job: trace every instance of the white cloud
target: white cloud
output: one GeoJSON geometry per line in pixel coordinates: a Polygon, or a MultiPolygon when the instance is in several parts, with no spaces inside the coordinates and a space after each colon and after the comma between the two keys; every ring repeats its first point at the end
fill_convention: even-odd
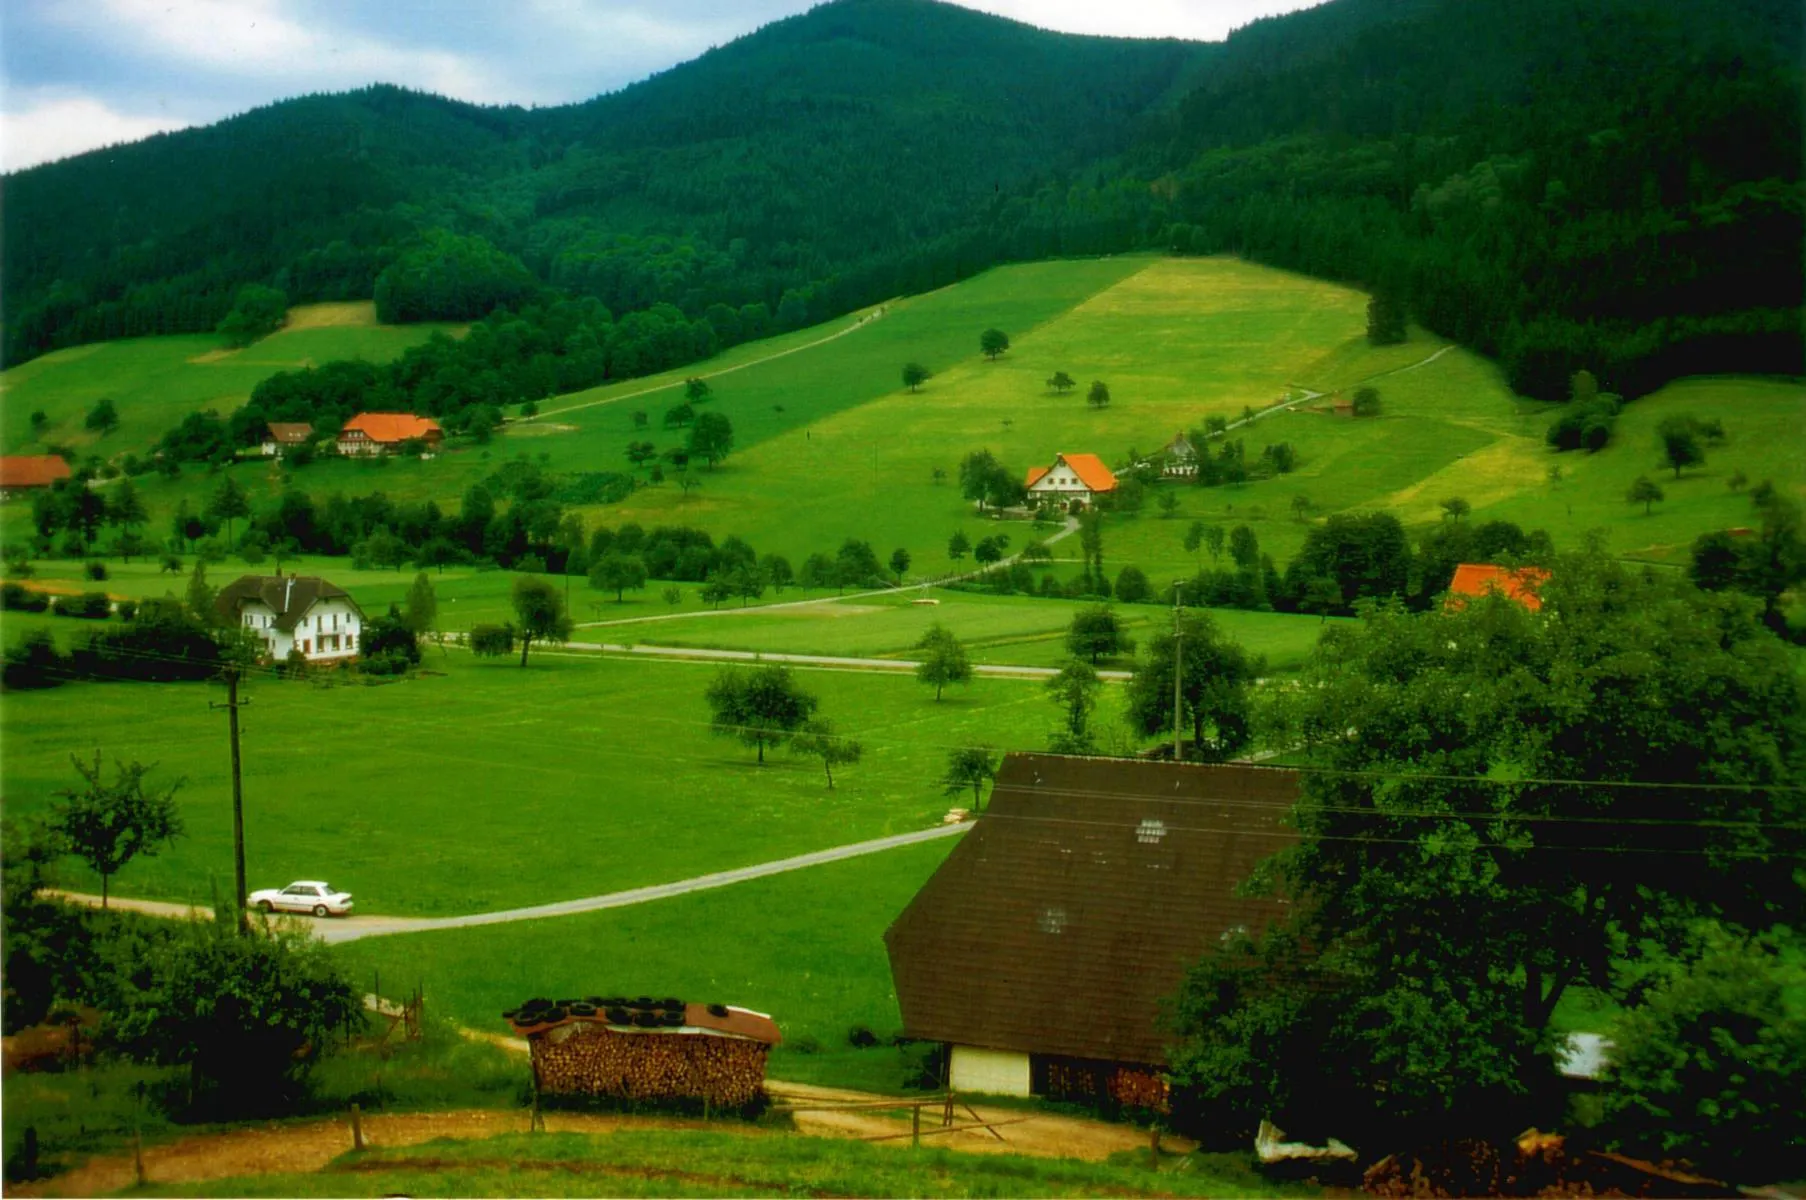
{"type": "Polygon", "coordinates": [[[346,88],[374,82],[392,82],[478,102],[504,102],[515,99],[478,57],[439,50],[395,46],[321,21],[302,22],[285,15],[278,0],[101,0],[91,4],[56,6],[53,20],[82,36],[159,63],[168,72],[172,90],[181,89],[184,70],[253,79],[277,94],[346,88]]]}
{"type": "Polygon", "coordinates": [[[10,92],[0,113],[0,170],[10,172],[53,160],[186,127],[190,122],[166,116],[146,116],[117,112],[98,99],[85,95],[57,95],[30,99],[23,105],[14,107],[19,95],[10,92]]]}
{"type": "Polygon", "coordinates": [[[1061,32],[1156,38],[1175,37],[1199,40],[1221,40],[1232,30],[1263,16],[1310,7],[1323,0],[1118,0],[1114,3],[1101,3],[1097,0],[952,0],[962,5],[1061,32]]]}

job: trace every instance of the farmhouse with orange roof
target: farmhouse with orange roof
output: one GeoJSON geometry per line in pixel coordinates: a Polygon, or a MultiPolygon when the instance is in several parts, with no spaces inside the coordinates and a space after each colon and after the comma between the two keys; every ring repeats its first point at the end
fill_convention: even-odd
{"type": "Polygon", "coordinates": [[[56,482],[71,477],[71,470],[68,462],[58,455],[0,456],[0,496],[12,496],[37,488],[47,488],[56,482]]]}
{"type": "Polygon", "coordinates": [[[1057,455],[1050,467],[1030,469],[1025,480],[1031,506],[1049,499],[1064,504],[1076,500],[1088,506],[1100,495],[1114,491],[1117,485],[1116,477],[1095,454],[1063,453],[1057,455]]]}
{"type": "Polygon", "coordinates": [[[1491,564],[1462,563],[1458,565],[1448,591],[1447,605],[1452,608],[1464,607],[1468,597],[1476,597],[1495,592],[1522,605],[1530,611],[1539,611],[1543,605],[1538,590],[1549,577],[1549,570],[1537,567],[1510,568],[1491,564]]]}
{"type": "Polygon", "coordinates": [[[406,443],[412,441],[422,443],[429,452],[437,449],[443,440],[443,432],[438,422],[432,419],[406,413],[366,412],[357,414],[345,423],[338,436],[338,451],[344,455],[369,455],[395,453],[406,443]]]}

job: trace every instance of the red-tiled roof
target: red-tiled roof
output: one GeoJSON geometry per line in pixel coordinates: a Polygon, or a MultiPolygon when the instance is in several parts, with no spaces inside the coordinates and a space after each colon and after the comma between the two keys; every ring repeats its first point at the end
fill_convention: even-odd
{"type": "Polygon", "coordinates": [[[313,434],[313,427],[307,423],[291,423],[269,422],[268,427],[271,440],[279,444],[291,445],[304,443],[313,434]]]}
{"type": "Polygon", "coordinates": [[[373,442],[385,444],[397,443],[411,439],[426,439],[442,436],[441,426],[435,420],[405,413],[367,412],[357,414],[344,424],[341,435],[359,431],[373,442]]]}
{"type": "Polygon", "coordinates": [[[1533,612],[1540,610],[1542,603],[1537,590],[1550,575],[1546,569],[1535,567],[1509,568],[1491,564],[1462,563],[1458,565],[1449,589],[1450,602],[1456,604],[1465,603],[1456,597],[1476,597],[1495,592],[1520,603],[1533,612]]]}
{"type": "Polygon", "coordinates": [[[56,455],[33,455],[29,456],[0,456],[0,488],[40,487],[48,486],[56,481],[70,477],[71,469],[64,459],[56,455]]]}
{"type": "Polygon", "coordinates": [[[1063,461],[1091,492],[1107,492],[1115,489],[1117,481],[1113,473],[1095,454],[1058,454],[1053,465],[1045,468],[1030,468],[1024,485],[1029,488],[1063,461]]]}
{"type": "Polygon", "coordinates": [[[1153,1064],[1164,1063],[1170,1034],[1159,1024],[1160,1003],[1176,992],[1186,967],[1229,936],[1256,932],[1288,912],[1282,900],[1238,895],[1236,889],[1259,861],[1297,839],[1284,823],[1299,791],[1297,772],[1260,766],[1219,766],[1011,754],[1000,769],[988,808],[885,934],[905,1032],[910,1036],[1001,1050],[1153,1064]]]}

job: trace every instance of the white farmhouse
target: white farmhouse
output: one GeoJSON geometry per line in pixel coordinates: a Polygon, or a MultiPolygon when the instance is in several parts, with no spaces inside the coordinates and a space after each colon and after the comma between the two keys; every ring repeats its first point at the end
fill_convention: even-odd
{"type": "Polygon", "coordinates": [[[1088,506],[1100,495],[1113,491],[1117,485],[1115,476],[1096,455],[1077,453],[1059,453],[1050,467],[1031,468],[1027,474],[1026,487],[1032,505],[1051,498],[1063,505],[1075,500],[1088,506]]]}
{"type": "Polygon", "coordinates": [[[281,661],[295,648],[311,663],[327,663],[353,658],[359,650],[363,613],[354,600],[342,589],[321,578],[279,575],[271,576],[245,575],[222,589],[215,602],[222,619],[250,630],[263,640],[266,658],[281,661]]]}

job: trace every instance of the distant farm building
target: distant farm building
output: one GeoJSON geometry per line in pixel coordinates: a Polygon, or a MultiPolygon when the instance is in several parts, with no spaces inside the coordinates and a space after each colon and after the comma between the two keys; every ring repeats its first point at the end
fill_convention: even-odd
{"type": "Polygon", "coordinates": [[[534,1001],[502,1015],[529,1041],[536,1088],[547,1094],[605,1096],[624,1099],[703,1101],[720,1108],[742,1107],[756,1100],[762,1092],[767,1055],[782,1037],[770,1015],[721,1004],[688,1004],[675,999],[589,997],[581,1000],[534,1001]]]}
{"type": "Polygon", "coordinates": [[[1088,506],[1100,495],[1114,491],[1117,485],[1116,477],[1095,454],[1058,454],[1050,467],[1029,469],[1026,485],[1031,505],[1047,499],[1063,503],[1077,500],[1088,506]]]}
{"type": "Polygon", "coordinates": [[[69,478],[72,472],[68,462],[58,455],[0,456],[0,496],[11,497],[42,488],[48,488],[58,481],[69,478]]]}
{"type": "Polygon", "coordinates": [[[1296,839],[1282,823],[1300,794],[1296,772],[1256,766],[1219,766],[1011,754],[998,774],[989,807],[885,934],[906,1035],[950,1045],[950,1085],[957,1090],[1163,1107],[1168,1034],[1159,1023],[1160,1001],[1176,993],[1187,966],[1228,938],[1258,931],[1286,914],[1284,901],[1238,896],[1236,889],[1258,862],[1296,839]]]}
{"type": "Polygon", "coordinates": [[[1491,564],[1458,564],[1448,591],[1447,605],[1451,608],[1464,607],[1468,598],[1496,593],[1517,602],[1530,611],[1539,611],[1543,604],[1538,590],[1551,574],[1546,569],[1535,567],[1510,568],[1491,564]]]}
{"type": "Polygon", "coordinates": [[[409,443],[417,443],[428,452],[436,451],[443,441],[443,430],[436,420],[406,413],[365,412],[357,414],[345,423],[338,436],[337,443],[339,452],[344,455],[372,455],[396,453],[409,443]]]}
{"type": "Polygon", "coordinates": [[[1196,476],[1198,469],[1198,454],[1196,449],[1182,431],[1161,451],[1161,467],[1163,475],[1170,477],[1188,478],[1196,476]]]}
{"type": "Polygon", "coordinates": [[[272,422],[267,425],[268,432],[261,446],[261,453],[267,457],[278,457],[309,442],[313,435],[313,426],[307,423],[284,423],[272,422]]]}
{"type": "Polygon", "coordinates": [[[263,640],[265,657],[280,661],[297,648],[310,663],[326,663],[353,658],[358,652],[363,614],[356,602],[342,589],[319,577],[246,575],[221,589],[215,607],[224,621],[247,628],[263,640]]]}

